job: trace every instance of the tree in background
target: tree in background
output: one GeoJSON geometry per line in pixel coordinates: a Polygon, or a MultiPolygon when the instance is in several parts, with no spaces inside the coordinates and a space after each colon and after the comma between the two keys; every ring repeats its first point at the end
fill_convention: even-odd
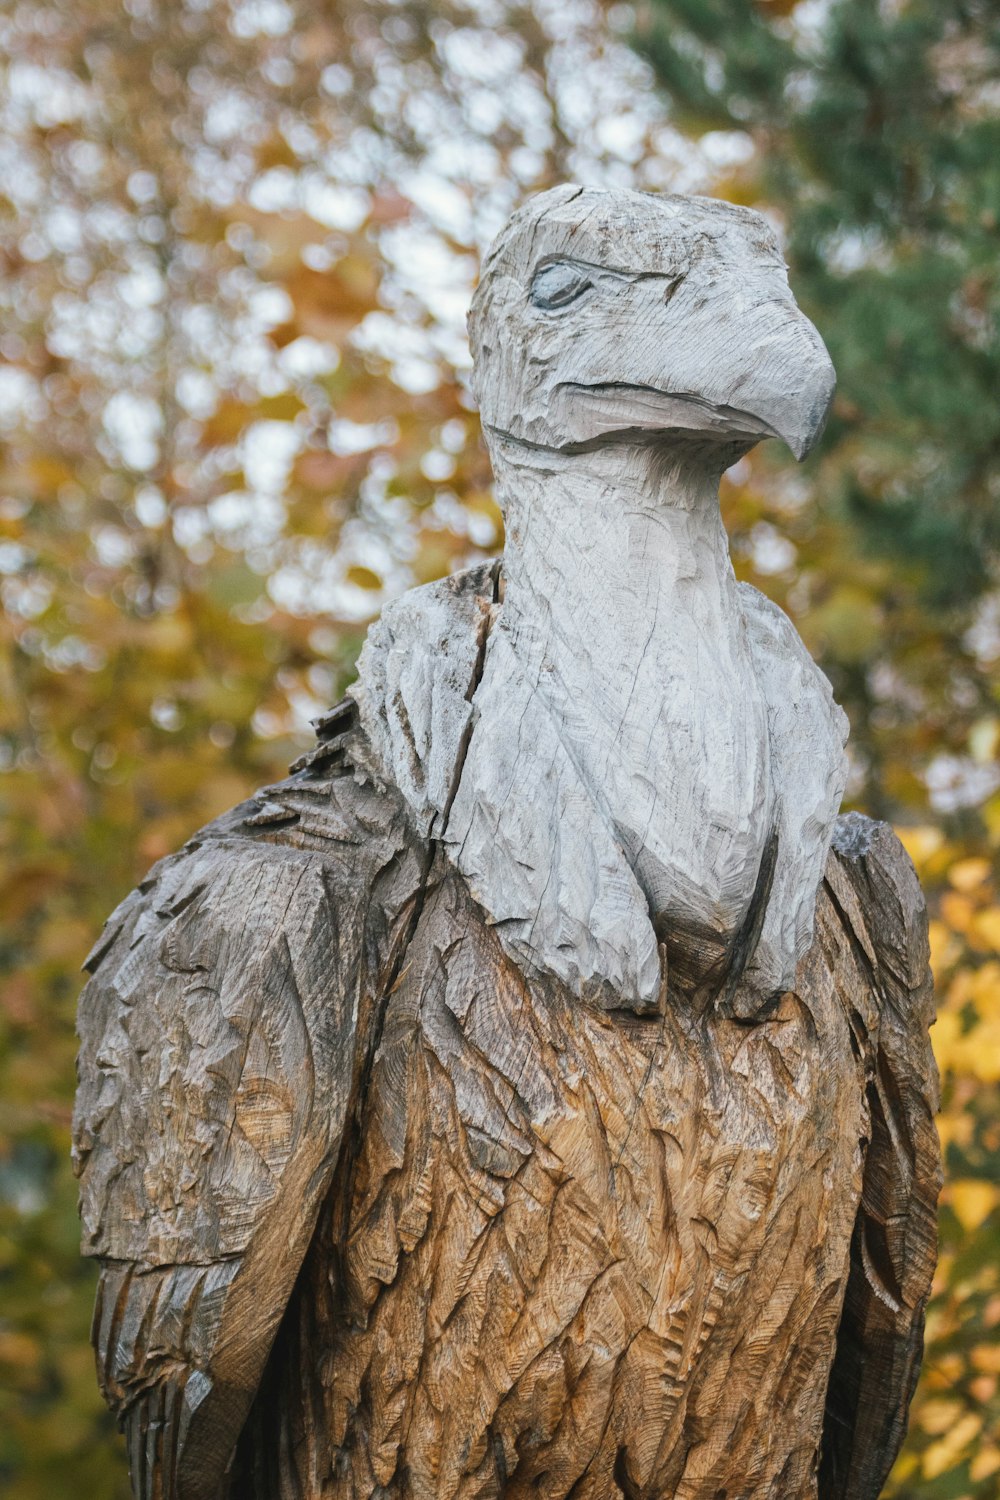
{"type": "Polygon", "coordinates": [[[938,1296],[929,1321],[930,1344],[909,1445],[896,1471],[894,1495],[935,1499],[995,1495],[1000,1478],[1000,1213],[1000,988],[997,850],[1000,843],[998,660],[1000,656],[1000,316],[1000,12],[985,0],[653,0],[639,18],[639,45],[656,70],[676,121],[698,138],[724,133],[743,144],[744,162],[713,190],[766,209],[784,230],[797,298],[828,339],[840,388],[821,454],[800,474],[781,453],[758,450],[729,494],[729,525],[755,579],[789,609],[826,669],[852,720],[853,799],[864,811],[896,819],[935,897],[934,948],[943,1012],[934,1038],[946,1083],[943,1128],[949,1167],[938,1296]]]}

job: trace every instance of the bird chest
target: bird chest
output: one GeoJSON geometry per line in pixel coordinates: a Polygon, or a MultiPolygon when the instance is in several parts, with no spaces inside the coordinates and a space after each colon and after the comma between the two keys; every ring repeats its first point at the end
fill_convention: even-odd
{"type": "Polygon", "coordinates": [[[337,1281],[328,1322],[309,1336],[327,1345],[313,1405],[324,1412],[316,1462],[330,1475],[320,1494],[334,1496],[615,1495],[712,1500],[719,1496],[810,1497],[868,1131],[863,1061],[854,1057],[835,957],[848,947],[829,902],[821,905],[817,943],[802,968],[801,994],[787,994],[770,1018],[751,1026],[673,1008],[650,1020],[589,1009],[552,983],[524,983],[454,874],[429,894],[403,976],[390,998],[367,1097],[360,1151],[350,1181],[336,1187],[348,1210],[342,1258],[318,1242],[312,1254],[337,1281]]]}

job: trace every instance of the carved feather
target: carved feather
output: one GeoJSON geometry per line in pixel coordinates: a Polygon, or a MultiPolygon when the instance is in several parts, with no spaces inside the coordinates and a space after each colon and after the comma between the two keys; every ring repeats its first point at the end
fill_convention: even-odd
{"type": "MultiPolygon", "coordinates": [[[[934,1014],[925,904],[912,864],[891,828],[853,813],[839,818],[827,872],[827,887],[866,971],[877,1008],[877,1026],[868,1035],[871,1054],[868,1087],[870,1134],[865,1160],[861,1202],[851,1248],[851,1264],[826,1405],[819,1490],[820,1500],[876,1500],[902,1443],[923,1347],[924,1311],[931,1289],[937,1249],[936,1208],[941,1182],[940,1150],[934,1122],[938,1101],[937,1073],[928,1033],[934,1014]]],[[[868,1030],[858,1017],[859,1035],[868,1030]]]]}
{"type": "Polygon", "coordinates": [[[359,787],[348,776],[324,783],[308,771],[266,792],[200,833],[180,855],[162,863],[114,916],[90,961],[92,977],[80,1001],[80,1083],[74,1129],[85,1253],[99,1257],[102,1269],[94,1326],[101,1386],[126,1431],[136,1500],[209,1500],[217,1495],[332,1176],[363,1059],[424,872],[410,845],[397,800],[359,787]]]}

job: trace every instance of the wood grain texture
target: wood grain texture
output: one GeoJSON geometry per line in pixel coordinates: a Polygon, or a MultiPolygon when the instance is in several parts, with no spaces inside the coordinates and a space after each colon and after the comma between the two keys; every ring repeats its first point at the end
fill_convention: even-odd
{"type": "Polygon", "coordinates": [[[825,350],[792,301],[772,236],[755,214],[697,201],[558,189],[515,218],[487,263],[472,322],[479,392],[509,529],[506,559],[407,594],[370,631],[351,696],[331,712],[292,775],[202,831],[119,907],[87,963],[75,1135],[85,1250],[101,1267],[94,1331],[100,1382],[126,1433],[136,1500],[876,1500],[905,1429],[934,1262],[939,1163],[926,914],[914,871],[893,832],[854,813],[834,821],[843,785],[843,718],[786,616],[733,578],[718,510],[718,476],[733,457],[770,432],[803,452],[818,432],[832,385],[825,350]]]}
{"type": "MultiPolygon", "coordinates": [[[[919,995],[899,1010],[880,988],[828,889],[819,898],[816,942],[800,968],[798,989],[756,1025],[691,1011],[669,990],[655,1019],[581,1006],[562,985],[524,982],[454,871],[440,860],[403,975],[391,999],[369,1089],[355,1180],[335,1185],[244,1439],[242,1480],[252,1496],[632,1496],[874,1499],[901,1438],[933,1263],[937,1159],[932,1127],[933,1069],[919,995]],[[909,1073],[924,1089],[888,1103],[893,1078],[909,1073]],[[885,1108],[893,1109],[894,1138],[881,1125],[885,1108]]],[[[890,886],[868,916],[874,927],[913,892],[890,886]]],[[[869,825],[893,868],[906,860],[889,830],[869,825]]],[[[856,878],[842,855],[831,854],[831,884],[856,878]]],[[[907,914],[918,956],[922,940],[920,908],[907,914]]]]}
{"type": "Polygon", "coordinates": [[[180,854],[160,864],[111,919],[88,963],[93,976],[81,999],[79,1076],[74,1155],[81,1182],[83,1249],[103,1263],[94,1326],[101,1387],[124,1421],[136,1496],[216,1497],[309,1241],[358,1095],[367,1039],[377,1035],[378,1010],[399,961],[422,891],[426,868],[395,803],[359,786],[320,755],[316,765],[203,830],[180,854]]]}
{"type": "Polygon", "coordinates": [[[914,870],[899,841],[887,826],[851,814],[839,819],[825,884],[877,1003],[878,1029],[873,1037],[857,1007],[851,1021],[859,1036],[871,1038],[864,1049],[870,1124],[860,1209],[855,1227],[848,1284],[827,1404],[821,1489],[825,1500],[851,1500],[855,1496],[878,1496],[905,1433],[907,1410],[919,1371],[928,1280],[936,1258],[940,1152],[933,1117],[938,1105],[937,1073],[927,1031],[933,1020],[933,998],[924,903],[914,870]]]}

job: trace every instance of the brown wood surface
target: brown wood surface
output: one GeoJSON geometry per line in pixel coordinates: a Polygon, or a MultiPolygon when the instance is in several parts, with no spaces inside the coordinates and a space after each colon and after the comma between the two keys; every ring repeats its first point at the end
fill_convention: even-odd
{"type": "Polygon", "coordinates": [[[435,843],[413,839],[393,797],[359,785],[343,752],[350,709],[333,716],[306,767],[210,828],[155,872],[108,923],[81,1006],[81,1087],[77,1127],[86,1248],[103,1265],[95,1328],[102,1388],[124,1421],[137,1497],[593,1496],[860,1500],[877,1495],[904,1429],[933,1263],[937,1169],[925,914],[913,870],[891,830],[853,815],[840,822],[799,983],[767,1017],[748,1023],[664,988],[657,1016],[584,1006],[556,982],[524,981],[435,843]]]}

